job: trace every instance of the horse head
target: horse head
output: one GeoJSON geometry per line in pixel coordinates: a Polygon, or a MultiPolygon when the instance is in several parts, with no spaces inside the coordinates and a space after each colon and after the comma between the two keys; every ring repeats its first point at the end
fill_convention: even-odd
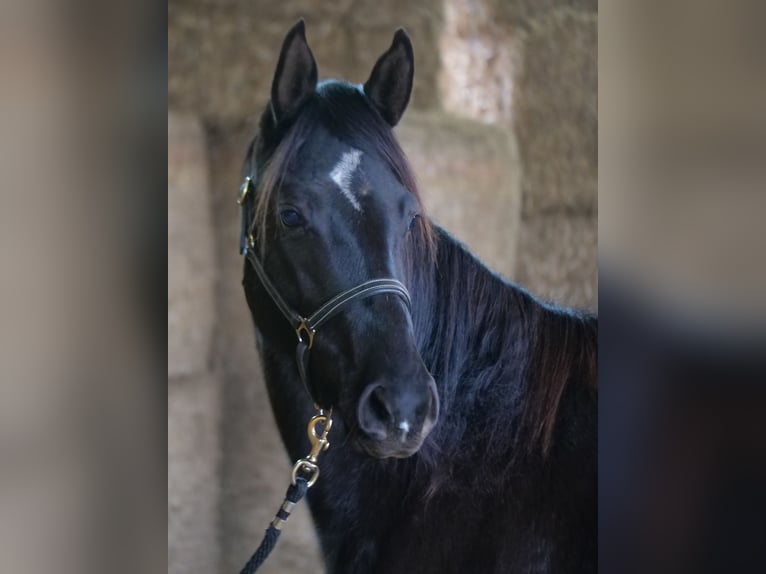
{"type": "MultiPolygon", "coordinates": [[[[363,86],[333,80],[318,82],[317,65],[307,42],[302,20],[291,29],[284,41],[272,85],[270,102],[264,112],[246,163],[254,188],[251,215],[252,246],[270,280],[285,301],[304,317],[338,294],[372,279],[391,278],[406,284],[412,280],[413,253],[428,243],[430,228],[421,206],[414,178],[392,131],[405,111],[412,89],[414,65],[411,41],[403,30],[397,31],[389,49],[380,57],[363,86]]],[[[354,444],[373,457],[407,457],[418,451],[439,417],[439,398],[435,383],[417,350],[411,314],[402,298],[388,292],[350,302],[314,335],[307,370],[313,400],[322,405],[332,405],[351,431],[354,444]]],[[[295,346],[295,335],[266,294],[262,282],[252,269],[245,269],[245,287],[253,316],[260,333],[277,347],[287,352],[295,346]]]]}

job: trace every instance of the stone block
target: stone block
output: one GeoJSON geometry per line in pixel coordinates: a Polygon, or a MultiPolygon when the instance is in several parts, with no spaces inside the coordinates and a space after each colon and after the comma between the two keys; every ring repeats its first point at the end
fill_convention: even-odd
{"type": "Polygon", "coordinates": [[[512,113],[514,72],[518,65],[518,45],[523,34],[516,32],[511,25],[499,26],[489,3],[475,0],[446,0],[445,5],[445,22],[440,38],[440,56],[443,64],[440,69],[439,86],[444,109],[456,115],[492,124],[511,125],[512,113]]]}
{"type": "Polygon", "coordinates": [[[203,126],[193,117],[169,113],[168,120],[168,376],[178,376],[205,372],[208,363],[214,319],[214,286],[217,269],[214,257],[214,239],[210,205],[207,151],[203,126]]]}
{"type": "Polygon", "coordinates": [[[219,571],[219,559],[218,520],[220,489],[219,484],[221,401],[221,384],[215,376],[207,374],[188,378],[170,380],[168,391],[168,573],[173,574],[206,574],[219,571]]]}
{"type": "Polygon", "coordinates": [[[593,309],[597,307],[598,264],[597,259],[597,221],[595,216],[576,216],[559,213],[534,217],[522,221],[519,245],[519,256],[517,272],[514,278],[517,282],[539,297],[562,305],[593,309]]]}
{"type": "Polygon", "coordinates": [[[493,269],[510,277],[515,269],[517,239],[521,206],[520,169],[514,140],[508,130],[454,117],[446,114],[408,112],[396,133],[414,169],[426,209],[433,219],[462,241],[493,269]]]}
{"type": "Polygon", "coordinates": [[[593,13],[560,9],[534,21],[525,36],[521,53],[522,64],[514,84],[513,123],[524,171],[523,179],[524,215],[530,215],[559,210],[582,213],[595,213],[597,209],[597,161],[598,151],[597,106],[597,16],[593,13]]]}

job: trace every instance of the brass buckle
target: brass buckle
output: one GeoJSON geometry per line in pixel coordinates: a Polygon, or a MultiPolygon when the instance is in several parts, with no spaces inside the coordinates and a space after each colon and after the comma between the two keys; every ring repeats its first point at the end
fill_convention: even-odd
{"type": "Polygon", "coordinates": [[[243,205],[244,200],[250,188],[251,183],[252,179],[250,176],[246,176],[244,181],[241,186],[239,192],[239,196],[237,200],[237,205],[243,205]]]}
{"type": "Polygon", "coordinates": [[[303,343],[307,345],[308,349],[312,349],[315,331],[308,326],[306,318],[301,317],[301,321],[295,331],[299,342],[303,343]],[[308,340],[304,340],[302,333],[304,333],[308,340]]]}
{"type": "Polygon", "coordinates": [[[332,426],[332,408],[326,414],[324,410],[319,409],[318,413],[312,417],[308,424],[308,435],[311,445],[311,451],[307,457],[299,459],[292,468],[291,477],[292,484],[295,485],[297,477],[299,472],[303,472],[310,473],[307,486],[310,488],[315,484],[319,476],[318,457],[322,452],[328,449],[330,444],[327,437],[332,426]],[[320,434],[317,427],[320,423],[324,426],[320,434]]]}

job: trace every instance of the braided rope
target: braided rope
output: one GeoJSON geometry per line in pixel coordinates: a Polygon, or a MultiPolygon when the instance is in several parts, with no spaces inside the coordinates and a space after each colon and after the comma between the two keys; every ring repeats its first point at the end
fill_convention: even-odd
{"type": "Polygon", "coordinates": [[[294,484],[292,484],[288,487],[284,501],[282,505],[276,514],[274,519],[267,529],[263,539],[261,543],[250,559],[239,574],[254,574],[265,561],[276,545],[281,533],[281,527],[288,519],[295,505],[305,496],[308,489],[308,481],[301,477],[297,477],[294,484]]]}

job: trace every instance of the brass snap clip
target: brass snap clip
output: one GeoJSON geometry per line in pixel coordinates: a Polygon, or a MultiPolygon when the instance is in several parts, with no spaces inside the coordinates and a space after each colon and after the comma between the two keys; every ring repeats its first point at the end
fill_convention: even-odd
{"type": "Polygon", "coordinates": [[[299,472],[305,472],[311,475],[308,479],[308,487],[313,486],[319,477],[318,456],[330,446],[328,436],[332,423],[332,408],[326,414],[324,410],[319,409],[318,413],[312,417],[308,424],[308,435],[311,445],[311,451],[307,457],[299,459],[293,467],[291,475],[292,484],[295,484],[299,472]],[[321,432],[318,428],[321,423],[321,432]]]}

